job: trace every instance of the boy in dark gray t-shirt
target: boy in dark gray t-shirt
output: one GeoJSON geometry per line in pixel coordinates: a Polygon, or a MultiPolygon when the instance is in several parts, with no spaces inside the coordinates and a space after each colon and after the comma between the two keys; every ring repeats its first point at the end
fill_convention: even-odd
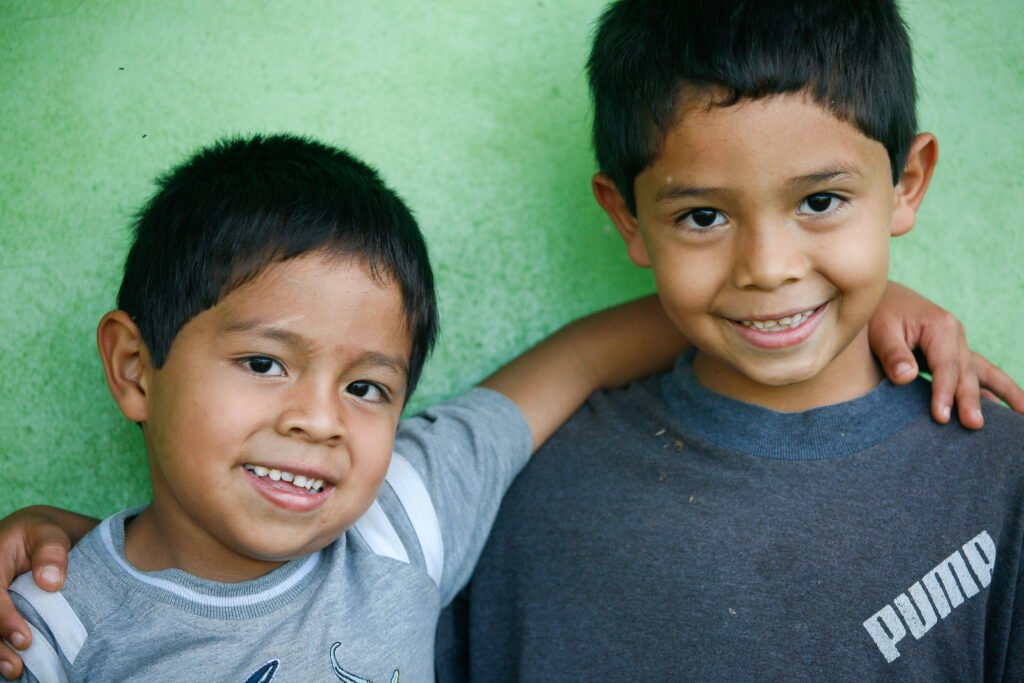
{"type": "MultiPolygon", "coordinates": [[[[867,344],[867,324],[886,287],[890,238],[911,230],[937,161],[937,139],[916,129],[914,80],[907,32],[892,0],[622,0],[609,6],[598,26],[589,63],[598,172],[593,182],[596,197],[617,227],[635,264],[652,269],[661,300],[674,324],[695,345],[670,374],[594,397],[545,445],[509,491],[468,591],[464,630],[469,678],[488,681],[643,680],[745,681],[778,680],[1024,680],[1024,457],[1024,417],[993,406],[983,432],[937,428],[929,418],[929,386],[922,380],[901,388],[885,380],[867,344]]],[[[441,671],[448,676],[452,646],[442,642],[441,671]]]]}

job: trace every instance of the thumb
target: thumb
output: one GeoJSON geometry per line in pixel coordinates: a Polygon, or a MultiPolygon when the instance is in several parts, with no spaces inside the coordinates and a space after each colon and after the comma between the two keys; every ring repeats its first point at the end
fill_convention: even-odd
{"type": "Polygon", "coordinates": [[[69,547],[69,540],[67,536],[61,529],[49,527],[36,533],[29,541],[29,553],[33,577],[37,585],[45,590],[53,592],[60,590],[66,578],[69,547]]]}
{"type": "Polygon", "coordinates": [[[869,328],[869,340],[873,353],[880,362],[888,378],[895,384],[905,384],[911,382],[918,376],[919,366],[912,350],[912,346],[916,346],[918,339],[908,337],[908,331],[899,322],[885,322],[877,323],[873,321],[869,328]]]}

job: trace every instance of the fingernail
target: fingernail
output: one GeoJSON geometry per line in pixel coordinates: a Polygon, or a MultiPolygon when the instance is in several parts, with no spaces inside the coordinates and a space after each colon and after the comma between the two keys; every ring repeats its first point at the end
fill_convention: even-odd
{"type": "Polygon", "coordinates": [[[40,569],[38,575],[41,580],[51,584],[59,583],[61,579],[61,572],[56,566],[45,566],[40,569]]]}
{"type": "MultiPolygon", "coordinates": [[[[18,649],[24,649],[26,645],[27,641],[26,637],[20,632],[15,632],[10,635],[9,640],[14,647],[18,649]]],[[[3,664],[10,666],[9,662],[3,662],[3,664]]]]}
{"type": "Polygon", "coordinates": [[[895,368],[895,374],[898,376],[905,376],[913,371],[913,366],[909,363],[904,361],[897,364],[895,368]]]}
{"type": "Polygon", "coordinates": [[[940,410],[943,420],[948,420],[951,414],[951,410],[949,406],[945,406],[940,410]]]}
{"type": "Polygon", "coordinates": [[[0,664],[0,673],[6,678],[11,678],[13,675],[13,666],[10,662],[2,661],[0,664]]]}

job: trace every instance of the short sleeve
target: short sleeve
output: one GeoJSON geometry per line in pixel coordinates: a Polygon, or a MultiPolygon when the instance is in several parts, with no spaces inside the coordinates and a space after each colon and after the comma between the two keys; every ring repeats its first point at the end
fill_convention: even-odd
{"type": "Polygon", "coordinates": [[[402,502],[414,528],[428,566],[435,562],[439,570],[437,579],[443,605],[447,604],[468,580],[484,545],[505,492],[528,460],[532,450],[532,435],[523,415],[512,401],[495,391],[478,387],[456,398],[429,408],[401,423],[395,442],[395,457],[387,480],[402,502]]]}
{"type": "Polygon", "coordinates": [[[36,586],[30,574],[22,574],[10,586],[11,598],[19,612],[27,621],[32,634],[32,644],[27,650],[20,653],[24,664],[24,672],[18,680],[27,682],[44,681],[67,681],[66,668],[75,658],[86,638],[85,628],[61,593],[50,593],[36,586]]]}

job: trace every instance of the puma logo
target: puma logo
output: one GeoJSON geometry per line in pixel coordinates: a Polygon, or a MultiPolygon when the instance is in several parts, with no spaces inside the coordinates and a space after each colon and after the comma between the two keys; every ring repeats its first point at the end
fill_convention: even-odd
{"type": "Polygon", "coordinates": [[[889,664],[901,656],[896,644],[905,637],[908,628],[915,639],[920,639],[941,619],[945,619],[951,612],[990,584],[996,559],[996,547],[988,532],[982,531],[927,573],[907,590],[866,620],[863,625],[889,664]]]}

